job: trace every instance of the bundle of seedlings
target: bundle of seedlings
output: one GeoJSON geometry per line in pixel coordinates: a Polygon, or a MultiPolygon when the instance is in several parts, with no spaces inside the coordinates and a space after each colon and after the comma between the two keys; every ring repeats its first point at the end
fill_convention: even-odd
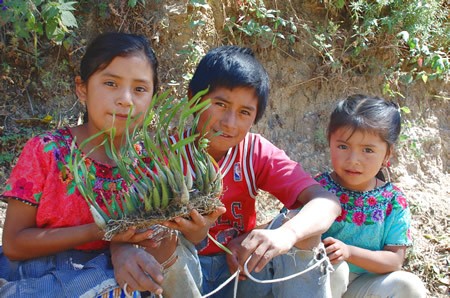
{"type": "Polygon", "coordinates": [[[208,140],[198,133],[191,133],[188,137],[183,133],[192,118],[190,131],[195,132],[200,113],[209,106],[209,100],[200,100],[205,91],[198,94],[190,100],[186,98],[177,101],[166,92],[154,97],[141,125],[133,125],[129,116],[124,134],[125,142],[120,148],[116,148],[113,143],[116,131],[114,127],[106,131],[101,132],[84,141],[80,146],[80,150],[76,150],[75,141],[72,147],[72,160],[68,163],[78,189],[88,204],[96,224],[105,231],[104,239],[109,240],[117,233],[124,231],[133,226],[142,231],[151,228],[154,232],[152,238],[158,240],[167,235],[167,229],[161,223],[179,216],[189,218],[190,210],[195,209],[202,215],[209,214],[219,206],[223,206],[219,198],[222,191],[222,178],[217,164],[207,152],[208,140]],[[104,146],[106,153],[115,163],[125,185],[122,191],[108,199],[100,196],[94,192],[95,176],[89,173],[86,163],[89,152],[84,154],[80,151],[92,138],[103,136],[103,142],[98,146],[104,146]],[[192,171],[187,165],[186,146],[190,146],[194,156],[192,171]],[[177,131],[179,133],[177,142],[173,141],[177,131]]]}

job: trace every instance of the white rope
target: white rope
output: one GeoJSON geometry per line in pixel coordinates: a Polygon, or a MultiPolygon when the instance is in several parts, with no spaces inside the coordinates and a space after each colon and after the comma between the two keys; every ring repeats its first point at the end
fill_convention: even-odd
{"type": "Polygon", "coordinates": [[[222,289],[224,287],[232,280],[235,278],[234,295],[236,298],[238,280],[240,272],[239,268],[234,274],[229,277],[226,281],[221,284],[221,285],[211,292],[201,297],[201,298],[205,298],[210,296],[216,293],[222,289]]]}
{"type": "Polygon", "coordinates": [[[294,278],[312,270],[313,269],[317,267],[322,263],[328,259],[324,258],[320,260],[316,263],[308,268],[302,271],[285,277],[269,280],[261,280],[257,279],[251,275],[248,271],[248,269],[247,265],[252,256],[251,254],[250,256],[247,260],[244,265],[244,271],[248,278],[255,282],[260,283],[266,284],[267,283],[274,283],[288,280],[294,278]]]}
{"type": "Polygon", "coordinates": [[[123,288],[124,293],[127,298],[128,298],[132,297],[132,293],[130,294],[127,290],[128,285],[125,281],[123,288]]]}
{"type": "MultiPolygon", "coordinates": [[[[273,283],[285,281],[296,277],[306,273],[314,269],[327,260],[327,258],[323,258],[313,265],[306,269],[300,272],[281,278],[274,279],[270,280],[261,280],[257,279],[250,274],[248,270],[248,263],[252,256],[251,254],[244,264],[244,272],[249,279],[255,282],[265,284],[269,283],[273,283]]],[[[238,270],[225,281],[221,285],[211,292],[201,297],[201,298],[205,298],[210,296],[218,292],[224,287],[233,279],[235,279],[234,290],[234,298],[237,298],[237,293],[238,279],[240,272],[239,268],[238,270]]]]}

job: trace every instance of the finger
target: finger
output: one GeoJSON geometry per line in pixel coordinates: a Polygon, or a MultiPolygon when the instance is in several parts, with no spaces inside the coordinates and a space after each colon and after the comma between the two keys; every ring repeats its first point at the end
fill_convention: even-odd
{"type": "Polygon", "coordinates": [[[249,255],[249,256],[239,260],[241,261],[239,262],[243,272],[245,272],[244,270],[245,266],[246,266],[249,273],[253,272],[253,271],[259,260],[258,256],[257,256],[254,254],[249,255]]]}
{"type": "Polygon", "coordinates": [[[246,277],[245,273],[240,273],[238,279],[241,280],[247,280],[247,275],[246,277]]]}
{"type": "Polygon", "coordinates": [[[226,212],[226,208],[224,207],[217,207],[214,211],[204,217],[208,220],[209,223],[207,224],[213,224],[220,216],[226,212]]]}
{"type": "MultiPolygon", "coordinates": [[[[162,267],[157,261],[153,259],[153,262],[147,262],[143,264],[142,269],[145,273],[145,278],[144,282],[148,282],[150,280],[153,286],[156,286],[156,289],[159,289],[163,281],[163,276],[162,272],[163,268],[162,267]]],[[[151,292],[155,292],[154,290],[151,292]]]]}
{"type": "MultiPolygon", "coordinates": [[[[266,250],[262,255],[258,255],[259,259],[254,268],[255,272],[260,272],[274,256],[274,252],[271,250],[266,250]]],[[[252,254],[255,255],[256,255],[256,253],[252,254]]]]}
{"type": "Polygon", "coordinates": [[[322,240],[322,241],[325,246],[331,245],[331,244],[335,243],[335,239],[331,237],[328,237],[322,240]]]}
{"type": "Polygon", "coordinates": [[[340,248],[336,245],[335,244],[327,246],[325,250],[327,254],[327,255],[332,253],[338,250],[340,248]]]}
{"type": "Polygon", "coordinates": [[[197,230],[201,227],[197,226],[197,223],[192,220],[190,220],[180,217],[174,219],[175,224],[177,225],[177,229],[183,233],[187,233],[190,231],[197,230]]]}
{"type": "Polygon", "coordinates": [[[214,221],[221,215],[225,213],[226,212],[226,208],[224,207],[218,207],[209,215],[211,216],[215,219],[214,221]]]}
{"type": "Polygon", "coordinates": [[[337,261],[341,256],[342,255],[337,252],[339,251],[337,251],[332,253],[328,255],[327,255],[330,261],[333,262],[337,261]]]}
{"type": "Polygon", "coordinates": [[[227,254],[226,258],[227,260],[228,267],[231,274],[233,274],[238,270],[239,266],[239,264],[235,256],[233,255],[227,254]]]}
{"type": "Polygon", "coordinates": [[[343,261],[344,261],[344,257],[341,255],[342,256],[338,256],[331,258],[333,259],[329,258],[331,263],[332,264],[334,265],[339,263],[343,261]]]}
{"type": "Polygon", "coordinates": [[[195,209],[193,209],[191,210],[189,215],[190,215],[192,221],[196,223],[202,223],[203,221],[203,224],[205,220],[204,217],[195,209]]]}
{"type": "Polygon", "coordinates": [[[114,236],[112,239],[113,240],[128,242],[128,240],[132,238],[136,231],[136,228],[134,227],[130,227],[125,231],[114,236]]]}
{"type": "Polygon", "coordinates": [[[241,260],[240,258],[240,263],[243,267],[246,262],[247,264],[247,268],[250,273],[254,270],[258,270],[255,272],[259,272],[267,263],[266,258],[270,255],[266,255],[266,247],[262,245],[260,245],[252,252],[247,255],[248,254],[241,254],[242,258],[241,260]]]}
{"type": "Polygon", "coordinates": [[[127,281],[131,288],[142,291],[149,291],[155,293],[162,292],[161,284],[163,280],[162,269],[159,263],[145,251],[141,250],[139,253],[138,263],[138,268],[130,272],[132,278],[129,282],[127,279],[127,281]]]}
{"type": "Polygon", "coordinates": [[[241,268],[244,268],[244,264],[247,263],[247,268],[249,272],[252,272],[256,265],[259,261],[261,253],[257,253],[256,250],[257,249],[260,251],[265,251],[264,247],[260,246],[252,240],[252,236],[250,235],[243,240],[240,246],[236,251],[237,259],[241,268]]]}
{"type": "Polygon", "coordinates": [[[168,221],[165,221],[162,225],[168,228],[179,231],[184,232],[192,227],[193,225],[191,221],[182,217],[177,217],[173,219],[168,221]]]}
{"type": "Polygon", "coordinates": [[[151,239],[147,239],[142,241],[141,241],[137,243],[139,246],[146,247],[156,248],[159,247],[160,243],[160,241],[156,241],[151,239]]]}
{"type": "Polygon", "coordinates": [[[161,224],[164,226],[171,229],[176,230],[180,230],[180,226],[176,221],[172,220],[171,221],[167,221],[161,224]]]}
{"type": "Polygon", "coordinates": [[[120,287],[123,289],[126,287],[128,292],[129,293],[133,291],[133,289],[139,289],[139,285],[136,279],[135,280],[136,273],[139,268],[134,266],[125,268],[127,266],[123,266],[125,271],[125,272],[120,273],[116,278],[120,287]],[[120,276],[126,275],[126,278],[120,278],[120,276]],[[119,283],[119,280],[123,280],[121,281],[119,283]]]}
{"type": "Polygon", "coordinates": [[[136,243],[138,243],[144,241],[148,239],[150,239],[154,232],[152,229],[147,229],[147,230],[137,233],[136,233],[130,238],[129,242],[136,243]]]}

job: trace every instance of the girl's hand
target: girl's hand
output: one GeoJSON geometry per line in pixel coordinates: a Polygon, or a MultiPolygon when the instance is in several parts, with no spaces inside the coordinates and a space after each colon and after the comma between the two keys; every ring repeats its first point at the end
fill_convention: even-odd
{"type": "Polygon", "coordinates": [[[196,244],[203,240],[207,235],[209,228],[214,224],[218,217],[226,211],[225,207],[218,207],[211,213],[207,215],[203,216],[199,214],[197,210],[193,209],[189,214],[191,218],[191,220],[180,217],[178,217],[170,221],[165,222],[163,225],[169,228],[174,229],[179,231],[183,234],[186,239],[195,244],[196,244]]]}
{"type": "Polygon", "coordinates": [[[125,243],[139,244],[140,246],[151,247],[157,247],[159,244],[159,242],[153,241],[149,239],[153,233],[152,229],[145,230],[141,232],[137,231],[136,227],[131,227],[126,230],[126,231],[116,234],[112,237],[111,242],[123,242],[121,243],[127,242],[125,243]]]}
{"type": "Polygon", "coordinates": [[[350,253],[349,248],[346,244],[339,240],[332,237],[328,237],[323,240],[324,246],[325,244],[327,254],[329,259],[332,264],[336,264],[342,261],[345,261],[349,259],[350,253]]]}

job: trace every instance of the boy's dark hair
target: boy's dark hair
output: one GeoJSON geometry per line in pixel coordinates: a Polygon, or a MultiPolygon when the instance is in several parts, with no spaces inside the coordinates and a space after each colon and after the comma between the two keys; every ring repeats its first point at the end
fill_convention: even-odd
{"type": "Polygon", "coordinates": [[[256,59],[252,50],[248,48],[233,46],[221,46],[210,51],[204,56],[198,65],[194,74],[189,84],[189,90],[193,96],[200,91],[207,89],[211,92],[220,87],[231,89],[238,87],[246,87],[253,88],[258,99],[255,123],[261,118],[267,105],[269,90],[269,78],[267,73],[261,63],[256,59]]]}
{"type": "Polygon", "coordinates": [[[339,129],[343,127],[350,128],[353,132],[357,130],[376,134],[388,144],[389,151],[398,139],[401,128],[401,121],[399,109],[397,104],[379,97],[375,97],[359,94],[354,94],[339,102],[337,106],[331,115],[328,127],[328,132],[327,136],[329,141],[332,134],[339,129]]]}
{"type": "Polygon", "coordinates": [[[153,84],[154,88],[153,93],[156,93],[158,82],[158,75],[157,70],[158,66],[158,62],[154,52],[147,38],[141,35],[116,32],[109,32],[98,35],[88,46],[80,64],[80,76],[83,82],[87,82],[92,74],[107,67],[116,56],[125,57],[138,54],[142,54],[146,57],[150,64],[154,73],[153,84]]]}

